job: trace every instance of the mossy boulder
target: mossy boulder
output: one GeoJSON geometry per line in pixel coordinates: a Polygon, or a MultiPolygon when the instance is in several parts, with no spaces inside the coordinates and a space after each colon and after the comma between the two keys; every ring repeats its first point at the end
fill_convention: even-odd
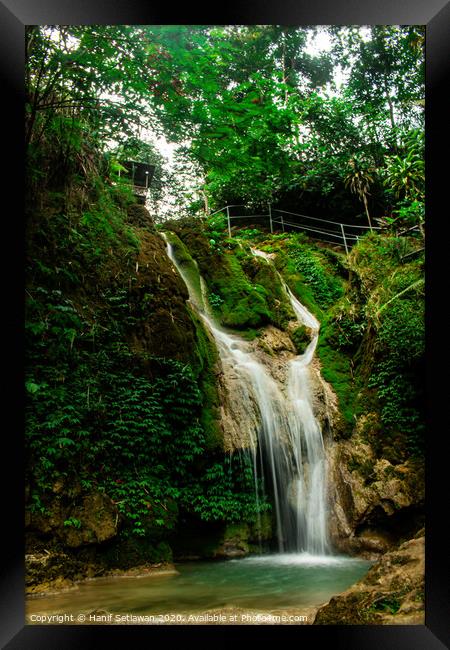
{"type": "Polygon", "coordinates": [[[63,493],[57,494],[49,501],[46,513],[27,513],[27,528],[42,535],[54,537],[70,548],[77,548],[85,545],[102,543],[117,536],[120,519],[117,507],[108,495],[100,492],[93,492],[73,498],[63,493]]]}
{"type": "Polygon", "coordinates": [[[256,256],[247,254],[240,260],[243,269],[249,279],[254,285],[262,287],[265,292],[266,301],[271,315],[271,321],[276,327],[285,330],[290,320],[296,317],[283,284],[275,267],[266,260],[256,256]]]}
{"type": "Polygon", "coordinates": [[[215,550],[214,555],[215,558],[224,558],[229,559],[243,557],[255,552],[260,552],[267,544],[271,539],[273,533],[272,520],[268,513],[263,513],[257,522],[249,523],[235,523],[226,525],[221,542],[215,550]]]}
{"type": "MultiPolygon", "coordinates": [[[[225,326],[243,331],[260,327],[267,324],[278,322],[271,308],[271,282],[267,281],[267,287],[262,284],[253,281],[246,273],[242,265],[243,260],[252,257],[247,254],[242,255],[242,251],[237,246],[234,251],[230,248],[218,249],[213,246],[206,231],[198,221],[185,220],[178,222],[170,222],[168,227],[176,233],[197,263],[201,274],[207,285],[209,293],[214,296],[211,306],[217,319],[225,326]]],[[[255,273],[261,269],[255,261],[255,273]]]]}
{"type": "Polygon", "coordinates": [[[216,550],[214,556],[216,558],[235,558],[244,557],[248,554],[250,549],[249,546],[250,526],[247,524],[229,524],[225,529],[222,543],[220,545],[216,550]]]}
{"type": "Polygon", "coordinates": [[[304,325],[300,325],[294,329],[291,333],[291,338],[294,343],[296,350],[298,354],[303,354],[311,341],[311,330],[304,325]]]}

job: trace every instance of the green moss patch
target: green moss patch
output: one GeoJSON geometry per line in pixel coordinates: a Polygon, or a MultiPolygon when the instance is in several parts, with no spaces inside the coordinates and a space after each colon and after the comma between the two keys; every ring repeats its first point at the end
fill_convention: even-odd
{"type": "Polygon", "coordinates": [[[311,340],[310,336],[307,329],[303,324],[294,330],[291,334],[291,338],[296,348],[298,354],[303,354],[311,340]]]}

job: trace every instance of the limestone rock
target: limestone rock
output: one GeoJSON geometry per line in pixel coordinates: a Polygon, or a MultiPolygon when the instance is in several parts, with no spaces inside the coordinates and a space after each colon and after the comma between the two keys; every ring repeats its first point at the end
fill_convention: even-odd
{"type": "Polygon", "coordinates": [[[264,330],[258,341],[258,344],[262,349],[270,354],[286,351],[296,354],[296,349],[289,335],[281,330],[269,324],[264,330]]]}
{"type": "Polygon", "coordinates": [[[402,539],[407,538],[423,525],[424,481],[422,465],[410,460],[395,466],[385,459],[377,459],[371,446],[354,434],[351,439],[330,444],[328,451],[328,482],[330,513],[330,535],[333,545],[341,552],[362,555],[370,559],[386,551],[402,539]]]}
{"type": "Polygon", "coordinates": [[[425,561],[424,557],[425,539],[423,535],[404,543],[398,548],[383,555],[371,568],[365,577],[346,591],[331,599],[328,604],[320,608],[314,621],[315,625],[355,624],[424,625],[424,577],[425,561]]]}
{"type": "Polygon", "coordinates": [[[223,434],[223,443],[225,452],[243,449],[255,449],[259,418],[257,406],[250,392],[245,392],[245,387],[232,366],[222,363],[218,381],[218,391],[220,402],[220,424],[223,434]]]}

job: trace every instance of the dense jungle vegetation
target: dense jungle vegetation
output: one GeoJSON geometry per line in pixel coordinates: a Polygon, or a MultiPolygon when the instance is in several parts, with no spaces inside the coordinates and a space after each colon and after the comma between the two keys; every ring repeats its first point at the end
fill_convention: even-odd
{"type": "MultiPolygon", "coordinates": [[[[71,533],[83,532],[82,498],[97,492],[108,496],[118,509],[117,535],[112,535],[104,554],[109,563],[127,565],[169,559],[182,528],[248,523],[250,543],[257,538],[258,513],[270,517],[270,502],[255,503],[252,469],[243,458],[223,454],[216,372],[217,351],[190,305],[185,285],[171,267],[160,232],[172,231],[187,265],[195,260],[206,282],[209,301],[218,322],[253,340],[268,323],[284,331],[293,315],[270,271],[251,256],[250,245],[275,254],[276,266],[296,296],[322,322],[318,350],[323,376],[337,394],[341,416],[335,439],[352,437],[357,415],[371,413],[364,434],[378,455],[395,464],[424,455],[424,288],[425,188],[424,165],[424,29],[420,26],[327,27],[329,49],[312,53],[309,47],[319,28],[275,26],[27,26],[26,31],[26,231],[26,394],[27,507],[33,543],[44,535],[74,548],[80,546],[71,533]],[[298,231],[271,233],[265,225],[248,223],[234,228],[230,239],[224,213],[208,216],[225,204],[243,204],[255,212],[269,203],[309,215],[368,226],[367,233],[349,252],[311,239],[298,231]],[[147,210],[136,202],[122,165],[127,159],[156,165],[147,210]],[[156,135],[178,145],[176,163],[171,169],[155,144],[156,135]],[[165,195],[172,198],[169,214],[161,209],[165,195]]],[[[299,352],[305,347],[302,328],[291,336],[299,352]]]]}

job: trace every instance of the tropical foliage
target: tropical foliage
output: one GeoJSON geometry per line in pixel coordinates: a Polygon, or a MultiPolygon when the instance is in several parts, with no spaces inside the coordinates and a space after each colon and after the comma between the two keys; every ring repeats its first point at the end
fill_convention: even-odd
{"type": "MultiPolygon", "coordinates": [[[[149,531],[173,532],[184,516],[207,522],[255,522],[270,504],[255,501],[251,467],[224,455],[220,442],[215,351],[200,320],[186,304],[188,293],[169,263],[151,217],[133,221],[137,203],[123,175],[123,162],[131,159],[156,165],[149,210],[159,219],[161,205],[170,197],[171,226],[206,280],[206,295],[218,321],[252,339],[265,324],[287,331],[293,313],[275,270],[253,255],[249,245],[257,242],[276,255],[276,265],[294,293],[323,321],[318,349],[326,378],[338,395],[344,421],[342,436],[351,435],[354,417],[365,398],[377,403],[384,433],[378,446],[394,458],[423,452],[423,419],[420,379],[423,368],[423,260],[412,239],[396,238],[395,231],[418,227],[424,237],[425,197],[423,93],[424,85],[424,34],[421,26],[327,27],[328,50],[310,49],[319,29],[296,26],[85,25],[69,26],[47,25],[26,27],[26,97],[25,134],[27,158],[26,362],[28,507],[35,513],[45,513],[59,483],[87,491],[104,491],[115,501],[122,519],[124,537],[141,538],[149,531]],[[313,245],[304,235],[280,233],[271,236],[253,222],[230,239],[224,213],[207,216],[226,203],[256,209],[271,203],[334,220],[383,225],[384,233],[365,236],[346,260],[331,248],[313,245]],[[177,147],[177,163],[169,169],[157,146],[158,136],[177,147]]],[[[298,350],[305,347],[308,334],[299,328],[292,335],[298,350]]],[[[81,525],[75,516],[63,521],[71,533],[81,525]]]]}
{"type": "Polygon", "coordinates": [[[50,127],[65,131],[64,151],[69,155],[71,137],[76,138],[78,124],[101,144],[141,139],[144,133],[164,134],[170,141],[183,145],[187,164],[193,164],[200,181],[190,200],[193,211],[231,203],[263,204],[272,201],[288,201],[331,213],[339,204],[341,214],[355,215],[358,211],[356,200],[363,202],[366,216],[391,217],[400,200],[413,201],[423,185],[423,150],[413,144],[423,135],[424,39],[422,27],[375,26],[365,30],[354,28],[330,28],[331,51],[311,55],[308,45],[315,31],[304,27],[254,26],[176,26],[59,26],[27,28],[27,139],[34,152],[50,127]],[[338,87],[335,74],[338,69],[347,81],[338,87]]]}

